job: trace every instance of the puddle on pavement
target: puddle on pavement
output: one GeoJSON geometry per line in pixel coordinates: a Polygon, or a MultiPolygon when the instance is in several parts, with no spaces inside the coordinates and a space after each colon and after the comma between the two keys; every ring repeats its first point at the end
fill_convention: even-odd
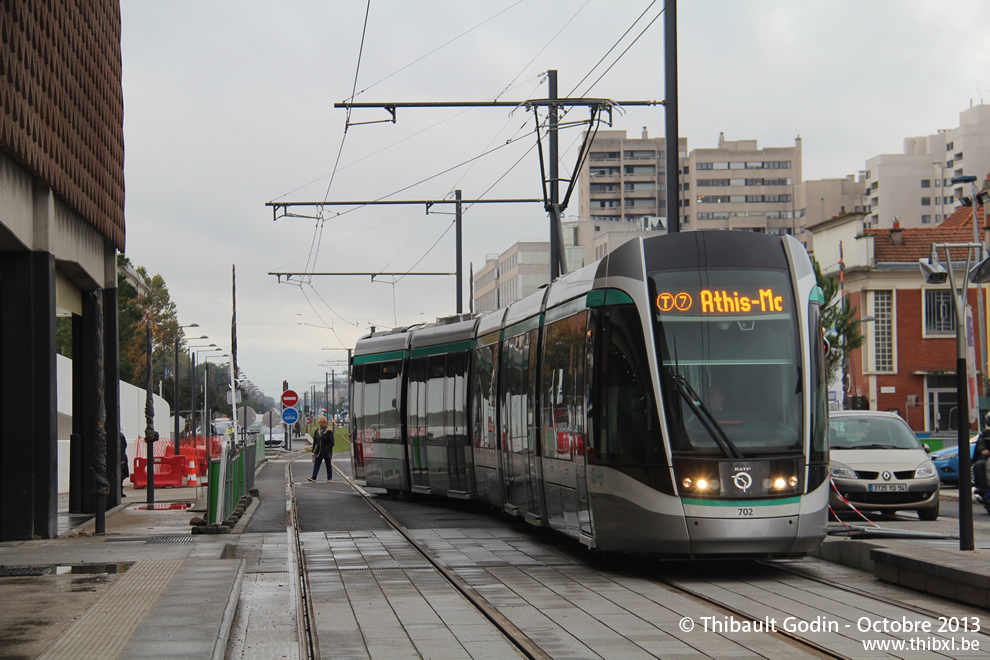
{"type": "Polygon", "coordinates": [[[149,505],[145,504],[141,505],[133,506],[131,510],[149,510],[162,511],[189,510],[194,504],[190,502],[166,502],[164,503],[157,503],[149,505]]]}
{"type": "Polygon", "coordinates": [[[65,565],[45,565],[22,567],[14,567],[0,568],[0,577],[18,577],[52,575],[84,575],[118,574],[126,572],[133,564],[133,562],[126,562],[122,563],[65,565]]]}

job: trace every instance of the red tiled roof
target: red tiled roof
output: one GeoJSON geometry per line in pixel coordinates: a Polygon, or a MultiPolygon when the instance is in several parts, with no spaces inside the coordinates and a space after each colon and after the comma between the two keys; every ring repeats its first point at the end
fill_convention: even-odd
{"type": "MultiPolygon", "coordinates": [[[[960,206],[938,226],[945,228],[968,227],[972,232],[972,218],[973,216],[972,207],[960,206]]],[[[977,216],[981,227],[986,228],[986,220],[983,206],[977,206],[977,216]]]]}
{"type": "MultiPolygon", "coordinates": [[[[932,243],[968,243],[973,241],[972,207],[960,207],[937,227],[925,228],[883,229],[867,229],[866,234],[874,236],[874,258],[876,263],[900,263],[915,262],[919,259],[929,257],[932,243]],[[896,245],[891,243],[891,234],[898,231],[901,235],[901,245],[896,245]]],[[[978,207],[979,224],[985,227],[983,216],[983,207],[978,207]]]]}

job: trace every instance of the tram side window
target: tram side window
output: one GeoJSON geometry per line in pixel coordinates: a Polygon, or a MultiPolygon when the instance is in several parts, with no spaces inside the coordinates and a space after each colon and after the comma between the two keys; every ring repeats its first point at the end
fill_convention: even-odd
{"type": "Polygon", "coordinates": [[[363,401],[363,426],[367,441],[377,441],[380,436],[379,401],[381,366],[377,364],[365,365],[364,376],[363,401]]]}
{"type": "Polygon", "coordinates": [[[622,466],[637,466],[666,464],[643,333],[638,314],[633,306],[606,308],[602,316],[602,360],[597,400],[597,452],[599,462],[622,466]]]}
{"type": "Polygon", "coordinates": [[[530,433],[534,420],[535,360],[536,337],[537,329],[503,341],[501,369],[505,369],[501,384],[502,392],[501,427],[506,439],[504,450],[520,453],[530,446],[530,433]]]}
{"type": "Polygon", "coordinates": [[[427,462],[425,441],[426,437],[426,410],[427,358],[416,358],[409,361],[409,378],[407,394],[407,404],[409,451],[410,467],[414,484],[425,485],[429,482],[425,476],[427,462]]]}
{"type": "Polygon", "coordinates": [[[545,329],[545,345],[541,395],[543,414],[542,420],[544,444],[543,450],[546,457],[571,460],[575,453],[583,453],[585,442],[586,401],[585,396],[586,368],[588,363],[586,342],[588,312],[584,311],[577,314],[548,324],[545,329]]]}
{"type": "Polygon", "coordinates": [[[379,404],[379,411],[380,437],[383,441],[398,442],[401,437],[398,409],[399,385],[399,362],[389,362],[381,365],[379,404]]]}
{"type": "Polygon", "coordinates": [[[493,343],[488,345],[477,348],[474,354],[474,371],[476,375],[474,379],[473,442],[475,446],[485,448],[494,448],[496,444],[495,428],[496,420],[496,401],[497,393],[495,387],[495,367],[498,357],[498,343],[493,343]]]}
{"type": "Polygon", "coordinates": [[[446,373],[445,416],[445,426],[447,435],[462,437],[466,436],[466,380],[468,361],[468,352],[447,354],[446,359],[446,373]]]}
{"type": "Polygon", "coordinates": [[[427,403],[426,416],[426,426],[428,430],[428,437],[432,439],[442,439],[445,433],[444,428],[444,401],[445,355],[435,355],[428,358],[427,371],[428,376],[426,398],[427,403]]]}

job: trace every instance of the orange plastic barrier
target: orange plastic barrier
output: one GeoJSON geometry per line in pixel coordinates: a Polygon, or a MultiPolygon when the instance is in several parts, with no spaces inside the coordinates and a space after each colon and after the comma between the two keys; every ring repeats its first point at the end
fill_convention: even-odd
{"type": "MultiPolygon", "coordinates": [[[[186,470],[183,464],[184,456],[154,456],[154,467],[155,487],[183,487],[183,476],[186,470]]],[[[134,468],[130,476],[134,488],[141,489],[147,487],[147,460],[137,456],[134,460],[134,468]]]]}

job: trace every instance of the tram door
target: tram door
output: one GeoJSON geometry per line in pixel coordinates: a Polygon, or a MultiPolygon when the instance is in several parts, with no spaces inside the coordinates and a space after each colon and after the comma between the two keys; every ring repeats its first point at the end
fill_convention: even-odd
{"type": "Polygon", "coordinates": [[[502,436],[501,452],[506,499],[505,509],[516,515],[529,514],[536,517],[542,516],[539,493],[540,489],[537,427],[535,421],[536,414],[535,391],[536,384],[537,328],[503,341],[501,359],[502,377],[500,383],[502,394],[502,404],[500,412],[502,436]]]}

